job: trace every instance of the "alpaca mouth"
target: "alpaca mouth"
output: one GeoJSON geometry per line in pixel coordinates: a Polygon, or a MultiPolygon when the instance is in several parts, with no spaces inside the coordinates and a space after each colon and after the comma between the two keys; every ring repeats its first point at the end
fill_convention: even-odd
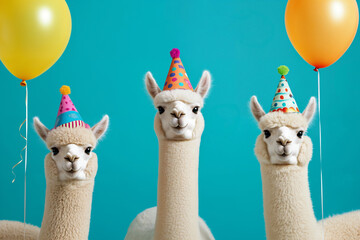
{"type": "Polygon", "coordinates": [[[290,155],[291,154],[286,154],[285,152],[281,154],[278,154],[282,157],[286,157],[290,155]]]}
{"type": "Polygon", "coordinates": [[[67,173],[71,175],[79,171],[81,169],[76,170],[72,168],[71,169],[67,169],[64,167],[63,166],[63,170],[67,173]]]}
{"type": "Polygon", "coordinates": [[[188,124],[186,124],[186,125],[182,127],[179,125],[175,127],[173,127],[174,129],[179,130],[186,128],[188,124]]]}

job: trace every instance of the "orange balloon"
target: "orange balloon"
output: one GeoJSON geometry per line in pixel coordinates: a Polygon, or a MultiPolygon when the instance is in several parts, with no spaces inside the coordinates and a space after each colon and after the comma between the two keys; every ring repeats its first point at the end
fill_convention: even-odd
{"type": "Polygon", "coordinates": [[[358,6],[355,0],[289,0],[287,4],[285,15],[285,24],[287,33],[290,40],[294,47],[304,60],[316,68],[323,68],[329,66],[338,60],[344,54],[351,44],[356,34],[359,18],[358,6]]]}

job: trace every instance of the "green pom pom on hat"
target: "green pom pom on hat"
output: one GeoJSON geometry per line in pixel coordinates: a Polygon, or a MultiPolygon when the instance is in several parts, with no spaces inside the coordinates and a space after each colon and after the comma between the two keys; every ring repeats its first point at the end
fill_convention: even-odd
{"type": "Polygon", "coordinates": [[[287,75],[289,71],[289,68],[286,66],[284,65],[282,65],[277,68],[279,74],[281,74],[283,76],[287,75]]]}
{"type": "Polygon", "coordinates": [[[298,113],[299,111],[296,102],[290,89],[290,87],[284,75],[285,75],[289,72],[289,68],[287,66],[283,65],[279,67],[278,66],[278,71],[281,76],[279,83],[276,90],[270,110],[270,112],[274,112],[293,113],[298,113]]]}

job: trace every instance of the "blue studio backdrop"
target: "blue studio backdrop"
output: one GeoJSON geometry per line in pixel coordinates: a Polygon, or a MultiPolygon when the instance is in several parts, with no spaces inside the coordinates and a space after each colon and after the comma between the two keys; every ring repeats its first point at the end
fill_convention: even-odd
{"type": "MultiPolygon", "coordinates": [[[[72,92],[71,97],[84,120],[91,125],[97,123],[105,113],[110,115],[110,128],[108,134],[99,144],[96,150],[99,158],[99,169],[95,183],[89,239],[123,239],[130,223],[139,212],[156,205],[158,154],[158,144],[153,128],[153,121],[156,111],[145,89],[143,78],[146,71],[151,71],[160,85],[164,83],[171,60],[169,52],[174,47],[181,49],[181,58],[192,83],[195,87],[204,69],[209,69],[213,78],[213,85],[203,111],[206,125],[201,144],[199,178],[199,196],[200,216],[205,219],[216,239],[265,239],[260,171],[258,162],[253,152],[256,138],[260,131],[248,108],[251,95],[257,95],[265,110],[269,110],[280,76],[275,68],[285,63],[290,69],[287,78],[300,110],[304,109],[310,97],[317,95],[317,75],[312,69],[297,53],[287,37],[284,23],[285,1],[249,0],[237,1],[116,1],[79,1],[67,0],[72,15],[73,27],[70,42],[63,55],[55,65],[43,75],[29,82],[29,114],[30,118],[27,179],[27,222],[39,226],[42,220],[45,196],[44,157],[49,152],[32,127],[32,118],[37,115],[47,127],[53,128],[60,101],[59,88],[65,84],[71,86],[72,92]]],[[[321,70],[322,88],[323,167],[325,216],[360,208],[360,165],[359,156],[355,154],[359,144],[360,129],[353,126],[360,113],[358,98],[360,83],[359,59],[360,49],[358,35],[349,49],[340,60],[328,68],[321,70]]],[[[19,80],[13,77],[2,64],[0,68],[2,113],[0,120],[2,136],[0,140],[1,155],[0,168],[0,219],[23,221],[23,163],[14,169],[18,177],[13,185],[11,167],[20,160],[19,153],[25,142],[19,135],[18,128],[24,118],[25,112],[24,105],[25,89],[19,86],[19,80]]],[[[309,167],[310,188],[317,218],[321,219],[318,120],[317,115],[308,132],[314,143],[314,155],[309,167]]]]}

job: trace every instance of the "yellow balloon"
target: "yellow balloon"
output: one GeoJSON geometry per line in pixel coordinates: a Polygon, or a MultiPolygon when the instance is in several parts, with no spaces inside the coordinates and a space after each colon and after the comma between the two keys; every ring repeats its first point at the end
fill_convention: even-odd
{"type": "Polygon", "coordinates": [[[65,0],[0,0],[0,59],[9,71],[26,85],[25,80],[30,80],[40,75],[50,68],[59,58],[64,51],[68,43],[71,33],[71,17],[70,12],[65,0]]]}

